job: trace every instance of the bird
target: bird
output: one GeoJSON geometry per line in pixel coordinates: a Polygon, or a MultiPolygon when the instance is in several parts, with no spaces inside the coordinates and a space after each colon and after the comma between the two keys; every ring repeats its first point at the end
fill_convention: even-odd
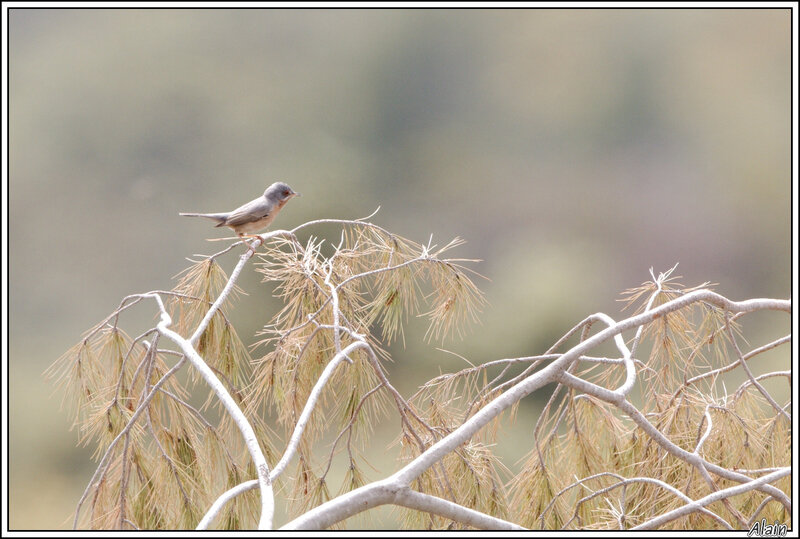
{"type": "Polygon", "coordinates": [[[229,212],[213,213],[179,213],[180,216],[203,217],[217,222],[216,227],[228,226],[244,241],[247,237],[260,237],[254,234],[269,226],[286,203],[293,197],[301,195],[293,190],[289,185],[283,182],[275,182],[266,189],[263,195],[229,212]]]}

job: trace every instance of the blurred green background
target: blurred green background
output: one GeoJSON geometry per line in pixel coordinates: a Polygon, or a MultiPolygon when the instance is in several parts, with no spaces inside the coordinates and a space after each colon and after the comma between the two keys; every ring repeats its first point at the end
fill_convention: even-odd
{"type": "MultiPolygon", "coordinates": [[[[205,239],[229,235],[205,221],[177,217],[178,211],[225,211],[259,195],[271,182],[282,179],[304,195],[285,208],[274,226],[286,229],[315,218],[359,218],[382,206],[373,222],[416,241],[445,243],[457,235],[469,241],[451,255],[485,260],[474,267],[491,281],[477,280],[490,303],[465,341],[422,343],[424,327],[412,320],[404,347],[395,345],[391,377],[407,395],[431,376],[467,366],[460,358],[436,349],[442,346],[475,362],[540,353],[583,317],[598,310],[620,318],[619,293],[680,262],[677,272],[688,286],[711,280],[729,298],[788,297],[790,289],[790,11],[786,9],[423,10],[15,9],[9,11],[10,379],[10,528],[64,528],[93,470],[88,448],[76,448],[77,435],[41,372],[130,293],[169,288],[191,253],[213,253],[223,245],[205,239]]],[[[250,265],[239,283],[250,295],[241,299],[234,321],[247,344],[278,307],[250,265]]],[[[151,322],[155,310],[144,308],[125,325],[132,336],[151,322]]],[[[396,414],[375,446],[381,453],[396,433],[396,414]]],[[[335,228],[312,232],[338,241],[335,228]]],[[[237,259],[229,254],[221,263],[228,273],[237,259]]],[[[393,461],[377,462],[378,468],[395,469],[393,461]]],[[[531,429],[519,424],[526,444],[531,429]]]]}

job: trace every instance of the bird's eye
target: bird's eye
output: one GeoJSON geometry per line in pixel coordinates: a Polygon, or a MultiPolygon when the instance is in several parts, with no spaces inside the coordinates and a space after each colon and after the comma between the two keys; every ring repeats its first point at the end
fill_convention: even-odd
{"type": "Polygon", "coordinates": [[[289,196],[290,192],[289,194],[289,191],[284,191],[283,194],[283,196],[289,196]]]}

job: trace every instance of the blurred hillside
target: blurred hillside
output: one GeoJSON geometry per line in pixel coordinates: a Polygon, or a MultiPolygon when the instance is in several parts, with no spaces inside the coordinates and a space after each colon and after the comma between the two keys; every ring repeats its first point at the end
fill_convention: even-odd
{"type": "MultiPolygon", "coordinates": [[[[206,222],[179,218],[178,211],[227,211],[260,194],[274,180],[284,180],[304,195],[287,206],[274,225],[285,229],[315,218],[359,218],[382,206],[372,222],[416,241],[445,243],[457,235],[469,242],[451,255],[485,260],[473,267],[491,280],[478,282],[489,301],[480,326],[464,341],[424,344],[413,320],[404,346],[395,346],[392,377],[407,392],[435,374],[465,366],[461,358],[435,350],[440,345],[474,362],[542,352],[576,322],[595,310],[619,316],[619,292],[675,265],[689,286],[712,280],[729,298],[788,297],[790,289],[790,82],[790,12],[786,10],[382,10],[14,9],[9,12],[10,374],[11,528],[62,528],[90,475],[86,451],[77,451],[66,415],[51,412],[59,400],[40,373],[127,294],[171,287],[192,253],[211,253],[223,246],[205,239],[228,235],[206,222]],[[46,496],[37,480],[51,483],[46,496]]],[[[233,320],[247,343],[278,307],[251,267],[239,283],[247,291],[233,320]]],[[[338,230],[321,228],[313,232],[338,242],[338,230]]],[[[236,260],[230,254],[221,264],[229,272],[236,260]]],[[[139,321],[149,323],[154,312],[145,312],[139,321]]]]}

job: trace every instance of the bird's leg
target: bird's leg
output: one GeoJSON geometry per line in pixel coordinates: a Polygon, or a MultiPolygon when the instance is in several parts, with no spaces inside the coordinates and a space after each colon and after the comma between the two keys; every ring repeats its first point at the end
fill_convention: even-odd
{"type": "MultiPolygon", "coordinates": [[[[237,234],[247,246],[249,251],[252,251],[254,255],[256,250],[254,247],[247,243],[247,239],[245,238],[256,238],[261,239],[261,236],[257,235],[241,233],[237,234]]],[[[262,239],[262,243],[263,245],[263,241],[262,239]]]]}

